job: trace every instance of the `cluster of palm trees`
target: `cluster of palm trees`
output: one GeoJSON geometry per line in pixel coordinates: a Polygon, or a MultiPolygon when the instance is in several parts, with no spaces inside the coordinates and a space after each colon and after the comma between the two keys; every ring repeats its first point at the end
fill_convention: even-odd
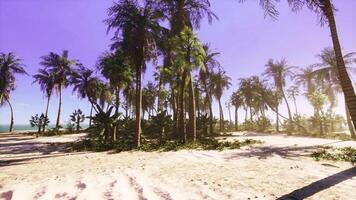
{"type": "MultiPolygon", "coordinates": [[[[69,59],[67,50],[61,54],[51,53],[40,58],[42,67],[34,77],[36,82],[40,85],[48,100],[45,116],[47,118],[50,99],[52,94],[56,91],[59,97],[59,103],[56,124],[56,128],[60,128],[60,120],[63,90],[71,85],[80,98],[87,98],[92,106],[90,116],[94,113],[110,113],[114,107],[114,119],[120,116],[120,105],[125,111],[125,118],[131,117],[135,118],[135,140],[136,146],[140,146],[141,140],[143,115],[148,112],[148,118],[165,110],[170,109],[173,116],[174,127],[172,137],[185,142],[189,139],[196,140],[197,136],[197,122],[204,116],[208,120],[209,134],[214,133],[213,126],[214,120],[212,108],[214,96],[219,103],[219,127],[220,131],[224,129],[224,118],[221,98],[225,90],[231,86],[231,80],[216,59],[219,53],[213,51],[208,44],[202,44],[194,31],[199,29],[202,19],[206,17],[211,22],[218,17],[210,9],[210,0],[119,0],[108,9],[108,17],[105,21],[109,30],[114,32],[110,51],[103,53],[98,59],[95,71],[84,66],[77,60],[69,59]],[[143,87],[142,78],[148,65],[155,65],[155,82],[143,87]],[[125,103],[121,105],[122,96],[125,103]],[[95,72],[100,72],[100,78],[95,72]]],[[[231,96],[231,105],[235,106],[235,128],[238,129],[237,116],[238,108],[243,107],[246,111],[246,120],[249,112],[251,121],[256,116],[265,116],[265,110],[269,108],[277,113],[277,130],[279,130],[279,115],[299,127],[298,121],[294,120],[288,98],[294,99],[298,94],[298,87],[286,89],[286,79],[293,77],[296,81],[300,81],[308,88],[306,93],[309,97],[316,90],[325,92],[330,102],[337,87],[343,91],[350,116],[356,127],[356,98],[352,83],[345,66],[348,62],[349,55],[342,56],[333,13],[334,9],[329,0],[290,0],[289,3],[293,11],[299,10],[305,5],[310,9],[317,13],[323,23],[328,23],[331,32],[334,48],[330,51],[334,57],[331,64],[324,60],[317,70],[313,68],[308,68],[296,75],[293,71],[294,67],[288,65],[284,59],[279,61],[269,60],[266,66],[266,70],[263,76],[273,80],[273,89],[257,76],[247,78],[239,80],[239,89],[231,96]],[[288,117],[283,117],[277,109],[283,100],[287,104],[288,117]],[[325,77],[331,78],[333,82],[327,81],[325,77]],[[320,81],[326,84],[320,87],[320,81]]],[[[19,73],[25,73],[19,60],[12,54],[1,54],[0,103],[6,102],[10,105],[9,94],[14,88],[15,79],[14,74],[19,73]]],[[[278,13],[273,1],[260,0],[260,4],[265,10],[266,15],[277,17],[278,13]]],[[[106,139],[116,140],[118,132],[118,123],[114,120],[115,124],[105,129],[106,139]]]]}
{"type": "MultiPolygon", "coordinates": [[[[276,113],[276,131],[279,131],[279,116],[281,116],[296,126],[303,127],[298,122],[298,118],[302,115],[298,111],[296,100],[297,96],[304,95],[310,102],[314,109],[314,117],[320,118],[319,121],[322,125],[319,131],[322,135],[325,129],[325,124],[321,118],[329,115],[332,119],[336,117],[334,110],[337,105],[337,94],[342,92],[340,82],[337,75],[337,68],[335,52],[332,48],[325,48],[317,56],[321,63],[313,64],[306,68],[301,68],[288,65],[285,59],[278,61],[269,60],[265,66],[265,71],[262,75],[265,79],[255,76],[240,79],[239,87],[230,97],[231,104],[235,107],[236,122],[235,129],[238,129],[237,119],[238,115],[238,109],[242,107],[245,111],[245,123],[249,113],[251,122],[261,117],[265,117],[265,111],[269,109],[276,113]],[[288,113],[288,117],[282,116],[279,112],[279,106],[284,100],[288,113]],[[294,105],[294,115],[288,100],[292,100],[294,105]],[[287,79],[292,83],[290,87],[286,88],[287,79]],[[273,80],[269,82],[266,80],[273,80]]],[[[356,73],[356,68],[351,66],[351,64],[356,64],[356,53],[349,53],[344,56],[344,61],[350,74],[356,73]]],[[[355,132],[347,106],[346,107],[346,114],[348,124],[352,137],[355,137],[355,132]]]]}

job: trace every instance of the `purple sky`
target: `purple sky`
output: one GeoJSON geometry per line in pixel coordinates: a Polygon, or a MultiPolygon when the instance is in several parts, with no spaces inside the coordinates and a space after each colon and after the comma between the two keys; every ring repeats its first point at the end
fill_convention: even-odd
{"type": "MultiPolygon", "coordinates": [[[[289,64],[302,67],[318,62],[315,56],[325,47],[332,46],[328,26],[320,27],[317,23],[316,15],[306,10],[296,13],[292,13],[286,4],[279,4],[280,16],[276,22],[268,18],[264,19],[263,12],[255,1],[250,1],[244,4],[238,4],[238,0],[211,0],[213,10],[220,19],[209,26],[205,20],[198,32],[202,42],[209,42],[213,48],[221,52],[220,61],[232,79],[232,89],[226,92],[223,98],[224,102],[230,95],[232,90],[236,88],[237,78],[261,74],[264,70],[264,66],[269,58],[279,59],[285,57],[289,64]]],[[[40,56],[47,55],[51,51],[59,53],[67,49],[71,58],[78,59],[87,67],[93,67],[98,56],[107,49],[110,42],[110,36],[106,34],[106,25],[102,22],[106,17],[106,11],[113,1],[91,0],[0,0],[0,52],[14,52],[22,59],[28,73],[32,75],[39,69],[40,56]]],[[[43,112],[45,105],[45,100],[37,85],[32,83],[33,79],[29,76],[17,76],[18,85],[11,97],[15,112],[15,124],[27,124],[31,115],[43,112]]],[[[337,8],[336,19],[340,39],[344,52],[356,51],[356,1],[352,0],[334,1],[337,8]]],[[[81,108],[85,113],[89,114],[89,106],[86,100],[80,100],[72,93],[70,87],[64,92],[62,122],[66,121],[74,109],[81,108]]],[[[50,122],[55,122],[58,98],[54,96],[51,102],[50,111],[50,122]]],[[[9,120],[9,109],[5,106],[0,109],[0,124],[7,124],[9,120]]],[[[309,113],[313,110],[306,101],[300,97],[298,101],[299,109],[309,113]]],[[[152,76],[152,67],[145,73],[145,81],[150,80],[152,76]]],[[[340,97],[337,113],[343,113],[343,101],[340,97]]],[[[284,104],[281,110],[285,112],[284,104]]],[[[225,112],[226,118],[229,113],[225,112]]]]}

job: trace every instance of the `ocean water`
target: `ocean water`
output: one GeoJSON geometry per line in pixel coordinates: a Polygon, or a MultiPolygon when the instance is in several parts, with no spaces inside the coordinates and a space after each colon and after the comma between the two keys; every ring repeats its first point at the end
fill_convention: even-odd
{"type": "MultiPolygon", "coordinates": [[[[30,125],[22,124],[15,125],[17,124],[14,125],[14,129],[15,133],[17,131],[21,132],[24,131],[36,131],[39,129],[36,127],[31,127],[30,125]]],[[[8,132],[9,130],[9,125],[0,125],[0,133],[8,132]]],[[[88,124],[81,124],[82,129],[85,129],[89,127],[88,124]]],[[[52,124],[47,127],[49,128],[54,128],[55,126],[56,125],[52,124]]]]}

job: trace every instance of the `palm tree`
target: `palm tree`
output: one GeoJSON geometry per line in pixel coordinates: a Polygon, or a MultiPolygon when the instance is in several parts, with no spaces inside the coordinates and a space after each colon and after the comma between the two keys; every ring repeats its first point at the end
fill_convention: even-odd
{"type": "Polygon", "coordinates": [[[209,108],[209,124],[210,134],[214,133],[213,132],[213,116],[212,101],[212,97],[210,91],[208,87],[208,82],[211,82],[211,72],[213,72],[215,68],[220,67],[220,63],[216,60],[216,57],[221,53],[212,51],[209,44],[204,44],[203,46],[205,53],[203,64],[199,73],[199,79],[202,83],[203,84],[204,92],[206,93],[206,97],[209,108]]]}
{"type": "MultiPolygon", "coordinates": [[[[342,91],[341,85],[338,76],[336,57],[334,50],[331,48],[324,48],[321,53],[316,56],[320,59],[320,63],[313,64],[317,69],[312,72],[315,80],[321,87],[320,89],[327,95],[330,105],[329,111],[331,112],[334,107],[335,107],[337,103],[337,99],[335,93],[338,93],[342,91]]],[[[356,73],[356,68],[350,66],[351,64],[356,63],[356,57],[355,59],[356,53],[352,52],[344,55],[343,58],[346,68],[350,74],[356,73]]],[[[345,103],[345,107],[346,117],[349,129],[352,137],[356,139],[355,129],[351,120],[350,112],[347,107],[346,100],[345,103]]]]}
{"type": "MultiPolygon", "coordinates": [[[[49,72],[44,69],[39,69],[37,74],[33,75],[34,80],[35,79],[33,83],[38,83],[40,86],[40,88],[47,98],[47,103],[45,112],[44,117],[45,117],[44,121],[47,121],[48,119],[48,115],[50,99],[52,95],[55,85],[55,78],[54,74],[49,72]]],[[[47,124],[45,123],[43,123],[42,129],[44,133],[47,124]]]]}
{"type": "Polygon", "coordinates": [[[24,67],[20,59],[16,57],[17,56],[13,53],[4,54],[6,53],[0,53],[0,105],[4,103],[6,101],[8,104],[10,108],[11,116],[10,123],[9,132],[13,132],[14,118],[14,114],[12,106],[10,100],[10,92],[16,89],[16,79],[15,75],[18,74],[26,74],[26,72],[23,67],[24,67]],[[4,98],[5,100],[2,99],[4,98]]]}
{"type": "Polygon", "coordinates": [[[119,44],[124,52],[128,55],[135,67],[136,79],[136,144],[139,148],[141,141],[141,132],[142,134],[141,125],[142,101],[142,73],[144,70],[146,61],[156,57],[155,40],[160,37],[161,27],[159,23],[163,16],[163,13],[155,7],[153,1],[147,0],[138,2],[137,0],[120,0],[111,7],[109,8],[108,12],[109,18],[105,20],[108,26],[108,30],[115,29],[114,39],[120,41],[115,44],[119,44]]]}
{"type": "Polygon", "coordinates": [[[243,104],[243,99],[242,94],[240,90],[233,92],[232,96],[230,98],[231,103],[235,108],[235,130],[238,131],[238,110],[243,104]]]}
{"type": "Polygon", "coordinates": [[[65,50],[61,55],[51,52],[47,55],[41,57],[42,61],[40,63],[44,68],[47,71],[55,76],[54,79],[55,87],[58,93],[59,99],[59,103],[57,116],[56,125],[56,129],[60,129],[60,120],[62,101],[62,92],[63,88],[65,88],[69,85],[69,81],[68,78],[72,73],[72,66],[77,61],[71,60],[69,59],[68,55],[68,51],[65,50]]]}
{"type": "Polygon", "coordinates": [[[295,111],[296,115],[298,115],[298,111],[296,101],[296,97],[299,96],[299,88],[296,86],[292,86],[288,88],[287,91],[288,98],[291,98],[292,99],[294,103],[295,111]]]}
{"type": "Polygon", "coordinates": [[[212,82],[214,89],[214,95],[218,101],[219,107],[219,115],[220,117],[219,130],[222,131],[224,127],[224,118],[223,111],[221,103],[221,99],[223,92],[231,86],[231,79],[221,67],[218,70],[218,72],[212,74],[212,82]]]}
{"type": "MultiPolygon", "coordinates": [[[[172,71],[173,67],[173,62],[174,58],[173,53],[174,45],[172,45],[172,39],[178,37],[184,29],[185,27],[198,29],[202,20],[206,15],[210,24],[215,17],[217,19],[216,15],[210,10],[210,4],[209,0],[157,0],[155,2],[157,7],[158,7],[164,12],[165,18],[169,20],[170,29],[166,31],[165,36],[162,41],[160,46],[164,57],[163,67],[164,71],[172,71]]],[[[179,109],[178,100],[179,92],[177,88],[181,88],[180,74],[170,73],[171,76],[168,83],[170,84],[171,90],[171,99],[173,111],[173,116],[176,126],[175,124],[177,130],[179,125],[179,120],[178,114],[182,113],[179,109]]],[[[164,83],[162,75],[159,84],[159,90],[162,86],[164,83]]],[[[160,99],[159,99],[159,106],[161,101],[160,99]]]]}
{"type": "Polygon", "coordinates": [[[184,97],[186,87],[186,83],[188,80],[189,96],[189,103],[190,107],[189,118],[189,127],[193,136],[193,140],[196,141],[196,109],[194,89],[194,81],[191,72],[196,69],[202,65],[203,59],[205,53],[203,48],[199,40],[196,35],[190,28],[186,27],[181,33],[179,37],[175,38],[176,49],[174,49],[175,53],[175,58],[174,65],[179,68],[177,70],[181,75],[179,97],[178,101],[179,103],[179,126],[182,138],[181,138],[185,143],[186,139],[186,134],[184,122],[185,115],[184,108],[184,97]]]}
{"type": "Polygon", "coordinates": [[[155,110],[154,105],[155,107],[155,101],[157,94],[156,86],[151,82],[148,82],[146,86],[143,90],[143,117],[144,119],[144,114],[147,110],[148,115],[148,119],[152,117],[150,116],[153,116],[153,111],[155,110]]]}
{"type": "Polygon", "coordinates": [[[294,76],[295,84],[301,86],[303,86],[306,90],[306,91],[305,95],[308,96],[308,95],[313,93],[314,92],[316,87],[314,81],[315,77],[314,72],[314,66],[310,66],[304,69],[299,69],[300,72],[298,73],[294,76]]]}
{"type": "MultiPolygon", "coordinates": [[[[337,67],[337,75],[340,82],[341,87],[344,94],[344,98],[352,119],[354,126],[356,130],[356,96],[355,91],[353,87],[351,79],[347,71],[341,48],[340,42],[338,37],[337,28],[334,15],[335,8],[331,2],[331,0],[288,0],[288,2],[293,11],[297,12],[305,6],[309,9],[317,14],[321,25],[327,23],[329,27],[333,44],[333,49],[334,49],[337,67]]],[[[263,8],[265,10],[265,14],[276,18],[279,14],[274,4],[276,1],[266,0],[260,0],[260,4],[263,8]]],[[[240,0],[240,2],[244,2],[246,0],[240,0]]]]}
{"type": "Polygon", "coordinates": [[[274,62],[271,58],[266,65],[266,69],[263,75],[274,80],[274,84],[277,89],[280,93],[285,101],[288,110],[289,120],[292,121],[292,115],[290,107],[286,96],[284,90],[284,88],[286,84],[286,80],[288,77],[291,78],[294,76],[292,69],[295,67],[288,66],[286,61],[284,58],[283,60],[274,62]]]}
{"type": "MultiPolygon", "coordinates": [[[[107,52],[102,55],[99,59],[97,64],[97,68],[101,71],[101,73],[105,78],[109,80],[111,88],[114,92],[115,96],[115,113],[114,111],[115,116],[118,116],[120,104],[120,94],[121,90],[127,87],[133,79],[133,71],[128,59],[121,50],[117,49],[115,53],[111,53],[107,52]]],[[[114,128],[113,137],[115,141],[117,139],[117,135],[118,123],[114,128]]]]}

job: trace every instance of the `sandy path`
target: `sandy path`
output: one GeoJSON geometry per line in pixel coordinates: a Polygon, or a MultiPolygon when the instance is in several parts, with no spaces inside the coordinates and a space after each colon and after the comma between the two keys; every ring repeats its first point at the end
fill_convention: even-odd
{"type": "Polygon", "coordinates": [[[174,199],[278,199],[290,199],[283,195],[289,194],[298,189],[302,191],[293,193],[294,199],[300,199],[304,197],[308,199],[356,199],[356,168],[346,162],[317,162],[310,158],[305,156],[316,149],[318,145],[331,145],[337,147],[351,146],[356,147],[356,142],[347,142],[332,140],[276,135],[265,135],[250,133],[237,133],[226,139],[243,139],[250,138],[264,141],[264,144],[239,150],[217,151],[192,151],[164,152],[127,152],[116,154],[106,152],[98,153],[67,153],[61,144],[50,145],[49,141],[64,142],[76,139],[76,135],[70,135],[59,137],[33,139],[27,136],[0,135],[0,199],[74,199],[126,199],[130,200],[141,199],[165,200],[174,199]]]}

